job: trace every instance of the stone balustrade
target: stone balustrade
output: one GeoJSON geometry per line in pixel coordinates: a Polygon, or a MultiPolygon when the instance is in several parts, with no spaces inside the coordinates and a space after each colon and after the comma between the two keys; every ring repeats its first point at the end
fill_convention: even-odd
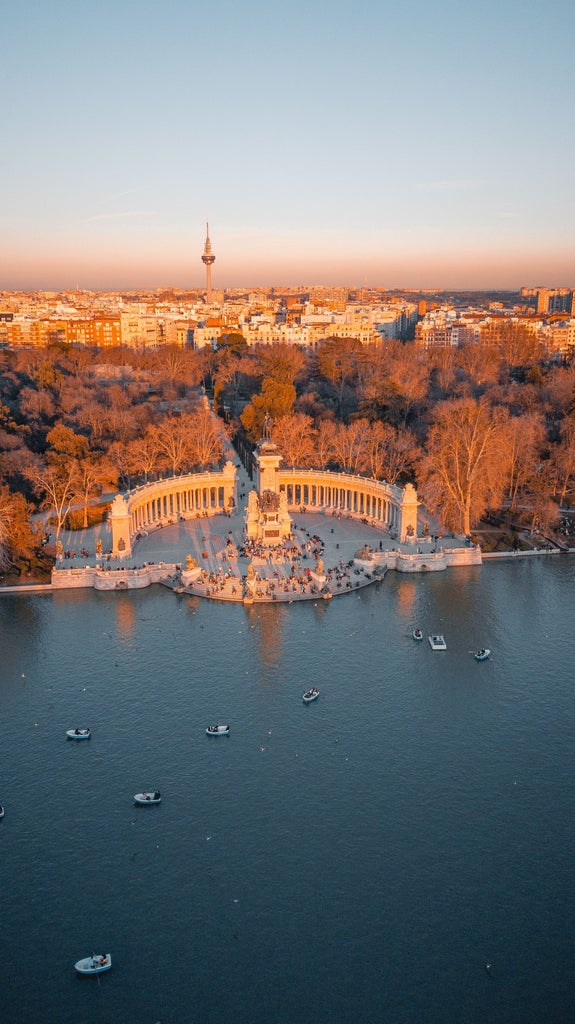
{"type": "Polygon", "coordinates": [[[160,563],[136,568],[109,569],[98,566],[92,567],[85,566],[65,569],[59,568],[52,570],[51,581],[52,589],[89,588],[104,591],[128,590],[145,588],[154,583],[161,583],[174,576],[178,573],[178,565],[169,563],[160,563]]]}

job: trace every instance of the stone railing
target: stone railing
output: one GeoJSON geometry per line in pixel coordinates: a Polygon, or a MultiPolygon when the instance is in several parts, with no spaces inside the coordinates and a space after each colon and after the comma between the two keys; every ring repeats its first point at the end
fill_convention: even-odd
{"type": "Polygon", "coordinates": [[[175,564],[167,563],[159,563],[137,568],[130,568],[112,569],[100,567],[87,567],[60,569],[56,568],[52,570],[51,583],[53,589],[90,588],[105,591],[128,590],[145,588],[154,583],[161,583],[168,579],[177,575],[180,567],[175,564]]]}

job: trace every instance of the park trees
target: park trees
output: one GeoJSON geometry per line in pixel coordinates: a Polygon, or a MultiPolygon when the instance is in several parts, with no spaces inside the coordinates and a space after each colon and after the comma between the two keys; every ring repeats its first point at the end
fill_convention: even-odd
{"type": "Polygon", "coordinates": [[[76,459],[75,464],[74,494],[75,500],[82,508],[83,517],[82,521],[84,530],[89,526],[88,513],[88,507],[92,499],[100,495],[104,484],[117,485],[118,479],[118,473],[114,471],[114,466],[111,460],[99,453],[90,452],[84,456],[76,459]]]}
{"type": "Polygon", "coordinates": [[[501,353],[488,336],[477,342],[473,341],[464,343],[457,351],[457,365],[474,392],[482,391],[495,385],[498,381],[501,363],[501,353]]]}
{"type": "Polygon", "coordinates": [[[362,345],[358,338],[348,338],[333,337],[325,339],[318,348],[317,357],[318,370],[331,385],[334,393],[336,413],[340,416],[345,414],[353,385],[357,377],[359,363],[362,353],[362,345]]]}
{"type": "Polygon", "coordinates": [[[149,425],[144,433],[142,441],[134,441],[131,447],[133,454],[133,465],[139,467],[141,472],[149,473],[163,467],[168,468],[173,475],[187,471],[192,467],[203,468],[213,465],[221,458],[223,449],[221,424],[209,408],[200,407],[192,412],[163,417],[158,423],[149,425]]]}
{"type": "Polygon", "coordinates": [[[5,570],[14,564],[19,558],[30,559],[38,545],[38,536],[31,525],[30,515],[32,508],[21,494],[12,493],[6,485],[0,485],[0,570],[5,570]]]}
{"type": "Polygon", "coordinates": [[[158,423],[149,425],[146,433],[156,446],[159,458],[174,476],[188,467],[190,460],[189,427],[189,418],[186,414],[181,416],[165,416],[158,423]]]}
{"type": "Polygon", "coordinates": [[[431,372],[434,388],[435,398],[445,399],[452,394],[456,380],[457,368],[456,349],[450,345],[434,346],[426,350],[426,356],[431,372]]]}
{"type": "Polygon", "coordinates": [[[50,518],[55,522],[55,540],[58,544],[59,537],[67,517],[73,505],[76,495],[76,469],[73,459],[61,458],[51,464],[29,466],[26,472],[31,483],[40,499],[42,508],[48,511],[50,518]]]}
{"type": "Polygon", "coordinates": [[[67,479],[69,472],[72,477],[72,499],[74,504],[80,505],[83,511],[83,527],[88,528],[88,508],[90,501],[100,493],[105,482],[117,482],[117,477],[112,470],[113,463],[100,452],[91,450],[88,439],[83,435],[74,433],[72,429],[60,423],[49,432],[46,439],[50,447],[47,457],[51,467],[59,473],[62,480],[67,479]]]}
{"type": "Polygon", "coordinates": [[[430,371],[428,364],[414,344],[403,344],[395,340],[386,344],[382,352],[387,380],[388,391],[396,396],[395,401],[398,414],[398,420],[405,425],[414,411],[424,400],[427,394],[430,371]]]}
{"type": "Polygon", "coordinates": [[[222,458],[223,448],[223,431],[221,423],[214,415],[209,408],[202,406],[188,417],[189,447],[189,458],[191,466],[201,468],[211,467],[222,458]]]}
{"type": "Polygon", "coordinates": [[[488,322],[481,329],[481,345],[492,345],[497,352],[501,363],[501,368],[509,371],[519,367],[528,367],[534,365],[545,353],[544,347],[533,328],[517,322],[496,319],[488,322]]]}
{"type": "Polygon", "coordinates": [[[214,390],[214,405],[220,412],[227,407],[231,414],[235,414],[241,394],[245,391],[249,393],[255,390],[257,386],[253,362],[249,354],[235,355],[229,348],[217,353],[217,362],[213,370],[214,390]]]}
{"type": "Polygon", "coordinates": [[[256,346],[253,353],[254,369],[263,379],[269,376],[280,383],[293,384],[302,373],[307,365],[307,357],[300,347],[282,343],[277,343],[272,345],[262,345],[256,346]]]}
{"type": "Polygon", "coordinates": [[[537,466],[541,463],[542,451],[546,440],[544,420],[540,412],[530,412],[517,416],[509,416],[506,409],[499,409],[501,435],[505,442],[501,447],[501,458],[506,470],[506,491],[510,509],[516,511],[520,498],[533,481],[537,466]]]}
{"type": "Polygon", "coordinates": [[[377,421],[372,424],[366,435],[366,470],[376,479],[382,479],[391,484],[396,484],[399,478],[408,474],[415,464],[420,453],[416,438],[412,431],[406,428],[397,428],[390,424],[377,421]]]}
{"type": "Polygon", "coordinates": [[[260,394],[254,394],[251,401],[245,408],[240,417],[243,426],[251,442],[256,442],[262,437],[263,421],[268,414],[273,421],[287,415],[291,412],[296,396],[296,390],[292,384],[278,382],[272,378],[268,377],[263,380],[260,394]]]}
{"type": "Polygon", "coordinates": [[[51,392],[44,390],[38,390],[27,386],[22,389],[19,398],[19,414],[26,422],[31,430],[37,437],[53,423],[56,415],[56,405],[51,392]]]}
{"type": "Polygon", "coordinates": [[[567,496],[575,493],[575,416],[571,415],[564,418],[561,423],[559,442],[552,448],[550,462],[554,472],[554,480],[553,491],[557,497],[560,505],[564,504],[567,496]]]}
{"type": "Polygon", "coordinates": [[[469,535],[471,527],[488,508],[499,503],[505,484],[505,470],[502,458],[502,442],[499,417],[486,401],[464,398],[459,400],[441,403],[436,407],[428,438],[427,453],[421,464],[419,484],[428,507],[438,513],[448,528],[469,535]]]}
{"type": "Polygon", "coordinates": [[[337,431],[337,424],[332,418],[322,418],[317,425],[315,440],[316,455],[313,464],[320,468],[324,468],[335,458],[335,439],[337,431]]]}
{"type": "Polygon", "coordinates": [[[312,418],[303,413],[296,413],[284,416],[274,422],[272,429],[272,439],[277,445],[287,466],[293,468],[297,467],[304,468],[312,465],[315,449],[314,442],[315,432],[312,428],[313,424],[312,418]]]}
{"type": "Polygon", "coordinates": [[[89,450],[89,443],[87,437],[81,434],[77,434],[70,428],[61,423],[50,430],[46,437],[46,441],[51,451],[48,456],[54,462],[54,455],[70,459],[85,457],[89,450]]]}
{"type": "Polygon", "coordinates": [[[237,356],[244,354],[248,350],[248,345],[243,335],[238,331],[229,331],[221,334],[218,340],[217,345],[218,350],[227,350],[237,356]]]}
{"type": "Polygon", "coordinates": [[[352,473],[359,473],[365,464],[366,441],[369,430],[369,421],[365,419],[354,420],[350,425],[338,424],[334,437],[333,447],[335,458],[344,471],[352,473]]]}
{"type": "Polygon", "coordinates": [[[167,345],[153,353],[150,362],[150,368],[154,373],[162,392],[173,389],[182,395],[186,388],[192,386],[197,386],[201,378],[200,364],[196,352],[176,345],[167,345]]]}

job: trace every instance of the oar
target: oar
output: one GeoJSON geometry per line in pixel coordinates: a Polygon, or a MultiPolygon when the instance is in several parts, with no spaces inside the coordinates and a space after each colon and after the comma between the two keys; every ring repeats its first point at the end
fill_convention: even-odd
{"type": "MultiPolygon", "coordinates": [[[[98,972],[95,972],[98,986],[100,985],[98,972]]],[[[96,954],[92,953],[92,962],[95,963],[95,955],[96,954]]]]}

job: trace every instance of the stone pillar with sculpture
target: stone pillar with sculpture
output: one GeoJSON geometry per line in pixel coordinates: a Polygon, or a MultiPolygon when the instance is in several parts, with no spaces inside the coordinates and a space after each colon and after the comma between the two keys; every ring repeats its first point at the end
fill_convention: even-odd
{"type": "Polygon", "coordinates": [[[112,502],[109,515],[109,520],[112,530],[112,556],[121,558],[131,556],[130,522],[130,515],[127,503],[123,495],[117,494],[112,502]]]}
{"type": "Polygon", "coordinates": [[[417,539],[417,515],[419,503],[416,490],[412,484],[408,483],[403,489],[403,493],[399,510],[399,518],[398,529],[399,537],[402,542],[415,542],[417,539]]]}
{"type": "Polygon", "coordinates": [[[224,491],[224,511],[230,514],[237,508],[237,472],[233,463],[228,459],[223,467],[221,474],[224,491]]]}

